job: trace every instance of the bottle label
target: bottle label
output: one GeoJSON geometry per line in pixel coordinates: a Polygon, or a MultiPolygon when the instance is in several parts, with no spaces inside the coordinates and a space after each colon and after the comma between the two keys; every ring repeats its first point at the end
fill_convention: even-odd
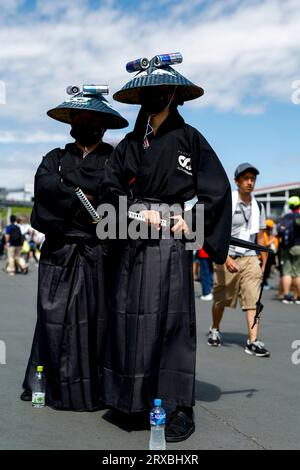
{"type": "Polygon", "coordinates": [[[45,404],[45,393],[41,392],[33,392],[32,395],[32,404],[37,405],[44,406],[45,404]]]}
{"type": "Polygon", "coordinates": [[[155,426],[164,425],[166,420],[166,415],[164,410],[162,409],[153,409],[150,413],[150,424],[151,426],[155,426]]]}

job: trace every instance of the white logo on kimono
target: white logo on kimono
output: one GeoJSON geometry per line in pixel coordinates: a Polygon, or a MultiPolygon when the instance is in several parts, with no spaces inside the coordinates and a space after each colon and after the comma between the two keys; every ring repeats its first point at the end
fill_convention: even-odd
{"type": "Polygon", "coordinates": [[[178,160],[179,165],[177,167],[178,170],[183,171],[189,175],[192,175],[192,170],[191,157],[188,157],[184,155],[179,155],[178,160]]]}

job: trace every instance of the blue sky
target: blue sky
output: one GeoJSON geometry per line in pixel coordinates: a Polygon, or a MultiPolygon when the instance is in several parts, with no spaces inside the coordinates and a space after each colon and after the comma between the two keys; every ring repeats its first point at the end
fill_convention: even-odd
{"type": "MultiPolygon", "coordinates": [[[[186,121],[201,131],[217,152],[231,180],[235,167],[245,160],[257,166],[261,172],[257,186],[300,181],[299,168],[300,146],[298,135],[300,104],[292,101],[293,86],[300,80],[300,17],[299,0],[191,0],[187,2],[179,0],[136,1],[62,0],[0,0],[0,65],[0,186],[19,187],[33,181],[34,172],[43,155],[55,147],[62,146],[70,140],[68,126],[52,120],[45,115],[47,110],[64,100],[66,86],[70,84],[97,83],[109,83],[111,91],[109,100],[129,121],[131,130],[138,108],[114,102],[111,95],[132,77],[125,70],[125,62],[143,56],[151,58],[154,54],[179,51],[183,53],[183,63],[176,66],[177,70],[205,90],[204,96],[183,106],[180,110],[186,121]]],[[[119,141],[125,132],[112,131],[106,135],[108,140],[119,141]]]]}

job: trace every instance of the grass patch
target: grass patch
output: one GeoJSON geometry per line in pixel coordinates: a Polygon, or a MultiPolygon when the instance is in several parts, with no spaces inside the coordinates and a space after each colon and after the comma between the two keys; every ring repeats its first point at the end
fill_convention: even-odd
{"type": "MultiPolygon", "coordinates": [[[[28,206],[11,206],[11,214],[16,215],[16,217],[20,217],[24,218],[27,222],[29,222],[32,209],[32,207],[28,206]]],[[[6,207],[0,206],[0,216],[2,220],[2,226],[6,226],[6,217],[8,208],[6,207]]]]}

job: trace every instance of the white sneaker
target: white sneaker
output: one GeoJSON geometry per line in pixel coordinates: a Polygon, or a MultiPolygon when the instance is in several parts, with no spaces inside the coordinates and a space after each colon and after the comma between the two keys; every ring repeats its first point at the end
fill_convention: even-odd
{"type": "Polygon", "coordinates": [[[207,344],[210,346],[212,346],[217,347],[221,345],[221,336],[219,330],[218,330],[214,328],[210,328],[207,344]]]}
{"type": "Polygon", "coordinates": [[[211,301],[213,300],[213,296],[211,292],[210,294],[204,295],[201,296],[200,299],[206,301],[211,301]]]}

